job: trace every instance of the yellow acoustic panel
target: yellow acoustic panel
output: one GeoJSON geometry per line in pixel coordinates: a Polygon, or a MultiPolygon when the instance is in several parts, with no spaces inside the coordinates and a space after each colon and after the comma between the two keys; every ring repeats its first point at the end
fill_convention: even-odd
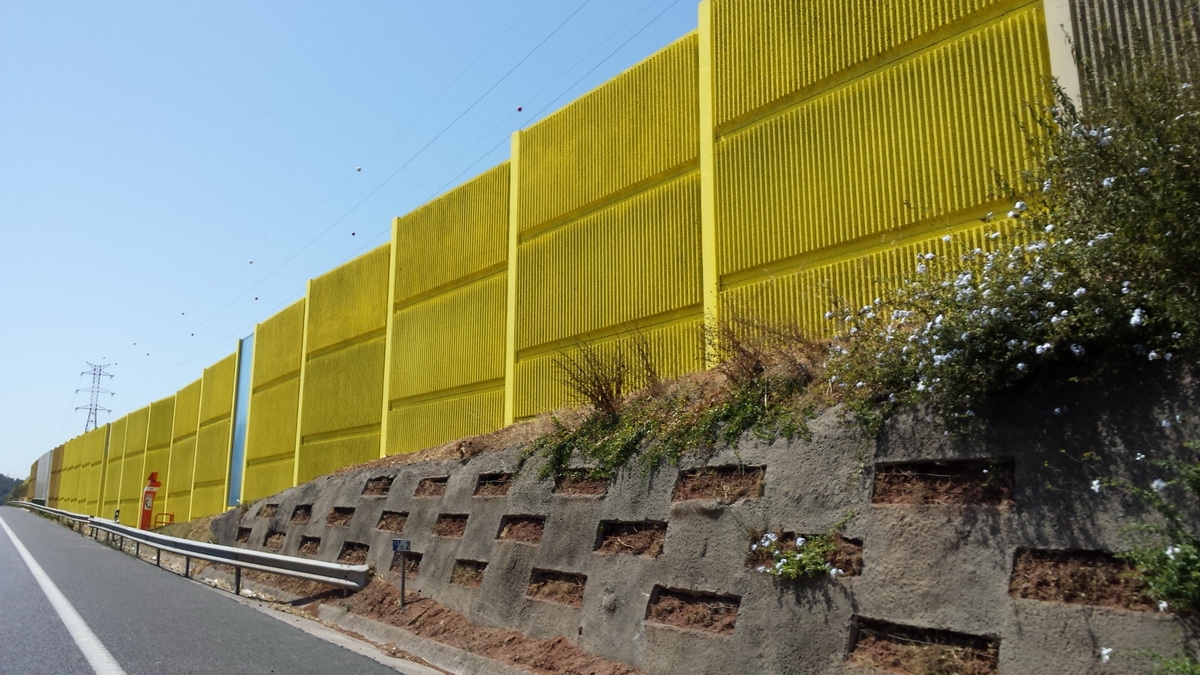
{"type": "Polygon", "coordinates": [[[848,70],[868,69],[897,58],[915,43],[940,38],[945,30],[960,22],[968,23],[1006,9],[1033,4],[1027,0],[899,0],[885,3],[871,0],[713,0],[713,18],[715,123],[720,125],[791,94],[835,83],[848,70]]]}
{"type": "Polygon", "coordinates": [[[523,233],[667,172],[674,171],[698,159],[699,100],[698,95],[698,41],[694,33],[669,46],[521,133],[519,172],[519,231],[523,233]]]}
{"type": "Polygon", "coordinates": [[[1048,73],[1046,40],[1040,7],[1034,6],[978,27],[904,61],[831,90],[719,141],[716,150],[716,190],[719,269],[723,276],[849,242],[872,245],[885,233],[926,221],[950,217],[996,198],[996,173],[1012,178],[1026,166],[1026,143],[1019,125],[1033,123],[1026,104],[1043,100],[1041,77],[1048,73]]]}
{"type": "Polygon", "coordinates": [[[341,468],[373,460],[379,458],[379,432],[359,436],[322,441],[315,441],[303,444],[298,459],[298,482],[302,483],[333,472],[341,468]]]}
{"type": "Polygon", "coordinates": [[[509,164],[505,162],[397,220],[394,254],[396,258],[395,299],[398,304],[420,295],[505,263],[507,256],[508,205],[510,188],[509,164]]]}
{"type": "Polygon", "coordinates": [[[129,413],[124,445],[124,462],[121,483],[119,507],[121,511],[120,523],[130,526],[137,526],[141,495],[147,478],[143,472],[150,411],[150,405],[129,413]]]}
{"type": "MultiPolygon", "coordinates": [[[[167,485],[175,403],[175,396],[169,396],[151,404],[146,454],[143,471],[146,479],[152,471],[157,473],[159,482],[167,485]]],[[[160,512],[165,494],[160,494],[156,499],[156,512],[160,512]]]]}
{"type": "Polygon", "coordinates": [[[202,424],[197,435],[196,444],[195,467],[192,488],[191,519],[223,512],[226,508],[226,490],[229,474],[231,434],[231,421],[229,417],[215,421],[202,424]]]}
{"type": "Polygon", "coordinates": [[[517,303],[517,347],[518,351],[701,304],[699,173],[692,172],[520,244],[519,253],[517,303]]]}
{"type": "Polygon", "coordinates": [[[393,401],[404,398],[504,377],[505,319],[507,273],[501,272],[398,310],[393,321],[393,345],[390,393],[393,401]]]}
{"type": "Polygon", "coordinates": [[[485,391],[455,395],[442,399],[397,405],[389,411],[388,440],[388,454],[410,453],[459,438],[491,432],[503,426],[504,391],[501,385],[485,391]]]}
{"type": "Polygon", "coordinates": [[[176,393],[168,478],[163,508],[165,512],[173,513],[176,522],[185,522],[190,520],[190,501],[194,466],[196,434],[198,426],[201,393],[203,378],[188,385],[176,393]]]}
{"type": "Polygon", "coordinates": [[[255,333],[252,379],[252,387],[256,390],[277,380],[299,372],[301,365],[303,342],[305,301],[302,299],[263,322],[257,325],[255,333]]]}
{"type": "MultiPolygon", "coordinates": [[[[640,332],[658,375],[667,378],[701,370],[703,366],[703,354],[701,334],[702,319],[698,308],[693,316],[666,327],[640,332]]],[[[516,387],[515,416],[525,418],[566,406],[580,404],[563,383],[561,371],[554,363],[559,354],[553,353],[519,361],[516,367],[516,387]]],[[[627,363],[630,382],[629,392],[645,384],[637,379],[641,369],[632,344],[638,334],[626,334],[590,344],[601,356],[610,358],[623,351],[627,363]]],[[[574,352],[575,348],[567,348],[566,353],[574,352]]]]}
{"type": "Polygon", "coordinates": [[[311,281],[308,300],[307,354],[311,355],[386,329],[390,244],[379,247],[311,281]]]}
{"type": "Polygon", "coordinates": [[[234,352],[203,371],[199,420],[200,426],[232,415],[236,383],[237,356],[234,352]]]}
{"type": "Polygon", "coordinates": [[[837,304],[855,310],[872,302],[889,288],[894,288],[916,275],[917,257],[932,254],[940,259],[960,260],[965,252],[978,248],[987,250],[990,240],[987,235],[1003,226],[975,222],[974,226],[956,231],[949,242],[943,242],[944,232],[930,232],[922,238],[885,245],[844,260],[757,281],[722,293],[723,310],[730,316],[752,317],[772,325],[794,325],[813,337],[829,337],[836,325],[823,317],[837,304]]]}
{"type": "Polygon", "coordinates": [[[81,512],[96,516],[100,515],[99,508],[99,503],[109,430],[108,424],[85,433],[81,438],[83,474],[82,478],[83,484],[80,491],[84,504],[81,512]]]}
{"type": "Polygon", "coordinates": [[[302,437],[358,430],[366,426],[378,426],[381,420],[383,395],[385,341],[382,334],[365,341],[310,359],[306,367],[303,386],[303,416],[300,423],[302,437]]]}
{"type": "Polygon", "coordinates": [[[79,437],[68,441],[63,446],[63,456],[58,500],[61,508],[70,511],[76,511],[78,485],[79,481],[78,466],[78,445],[79,437]]]}
{"type": "Polygon", "coordinates": [[[248,423],[246,465],[243,481],[243,502],[248,503],[291,486],[293,477],[299,395],[299,373],[287,379],[279,380],[267,387],[254,391],[251,398],[251,412],[248,423]]]}
{"type": "Polygon", "coordinates": [[[244,475],[244,488],[243,504],[250,504],[267,496],[280,492],[293,486],[294,463],[294,452],[283,458],[272,460],[262,460],[246,467],[244,475]]]}
{"type": "Polygon", "coordinates": [[[129,416],[128,415],[115,421],[111,425],[111,432],[109,442],[109,452],[104,473],[104,481],[100,517],[111,518],[119,502],[123,468],[123,459],[125,444],[125,439],[129,416]]]}

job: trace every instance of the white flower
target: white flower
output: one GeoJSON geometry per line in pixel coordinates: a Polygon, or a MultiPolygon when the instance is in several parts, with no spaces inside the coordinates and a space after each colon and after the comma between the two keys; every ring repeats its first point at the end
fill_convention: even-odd
{"type": "Polygon", "coordinates": [[[833,313],[832,311],[828,311],[824,314],[824,318],[828,320],[832,318],[834,314],[833,313]]]}
{"type": "Polygon", "coordinates": [[[1158,611],[1162,612],[1166,612],[1168,610],[1169,606],[1168,602],[1164,600],[1161,600],[1157,603],[1158,611]]]}
{"type": "Polygon", "coordinates": [[[931,252],[928,252],[924,254],[924,259],[927,260],[932,260],[935,258],[935,254],[931,252]]]}
{"type": "Polygon", "coordinates": [[[796,548],[802,548],[806,543],[806,538],[802,537],[797,537],[795,544],[796,548]]]}
{"type": "Polygon", "coordinates": [[[761,573],[765,573],[768,571],[766,567],[761,565],[756,568],[756,572],[761,573]]]}
{"type": "Polygon", "coordinates": [[[1039,355],[1052,351],[1053,347],[1051,343],[1048,342],[1043,344],[1039,345],[1035,348],[1035,352],[1039,355]]]}
{"type": "Polygon", "coordinates": [[[1141,308],[1136,308],[1133,313],[1129,321],[1130,325],[1135,327],[1143,325],[1145,321],[1145,311],[1141,308]]]}
{"type": "Polygon", "coordinates": [[[1020,372],[1025,372],[1028,368],[1027,364],[1023,363],[1024,362],[1020,362],[1016,364],[1016,369],[1020,372]]]}
{"type": "Polygon", "coordinates": [[[919,274],[925,274],[927,270],[927,266],[923,264],[919,264],[916,268],[916,272],[919,274]]]}
{"type": "Polygon", "coordinates": [[[1148,360],[1152,361],[1157,360],[1161,358],[1157,350],[1151,350],[1147,356],[1148,360]]]}
{"type": "Polygon", "coordinates": [[[1144,460],[1146,456],[1145,454],[1138,452],[1135,456],[1135,460],[1140,461],[1144,460]]]}
{"type": "Polygon", "coordinates": [[[1167,483],[1161,479],[1155,479],[1151,484],[1152,489],[1157,492],[1161,492],[1167,487],[1167,483]]]}
{"type": "Polygon", "coordinates": [[[1137,173],[1140,175],[1145,175],[1149,173],[1150,169],[1147,167],[1142,167],[1138,169],[1137,173]]]}
{"type": "Polygon", "coordinates": [[[1070,347],[1072,354],[1077,357],[1081,357],[1085,355],[1085,350],[1083,346],[1076,344],[1072,344],[1070,347]]]}
{"type": "Polygon", "coordinates": [[[1044,229],[1044,231],[1048,233],[1052,233],[1055,229],[1055,226],[1052,224],[1048,224],[1044,229]]]}
{"type": "Polygon", "coordinates": [[[942,241],[946,243],[949,243],[952,239],[950,235],[945,235],[942,237],[942,241]]]}
{"type": "Polygon", "coordinates": [[[1107,177],[1101,181],[1101,188],[1108,189],[1112,187],[1116,180],[1116,177],[1107,177]]]}
{"type": "Polygon", "coordinates": [[[1018,212],[1025,212],[1027,209],[1026,203],[1023,201],[1019,201],[1014,204],[1013,209],[1018,212]]]}
{"type": "Polygon", "coordinates": [[[839,576],[844,576],[845,572],[839,568],[834,567],[829,570],[829,575],[831,579],[835,579],[839,576]]]}
{"type": "Polygon", "coordinates": [[[1080,287],[1075,290],[1071,295],[1075,298],[1079,298],[1086,294],[1086,288],[1080,287]]]}
{"type": "Polygon", "coordinates": [[[1100,493],[1101,489],[1101,481],[1098,479],[1094,479],[1091,483],[1091,490],[1096,493],[1100,493]]]}
{"type": "Polygon", "coordinates": [[[1111,659],[1113,649],[1109,647],[1101,647],[1099,654],[1100,661],[1103,663],[1108,663],[1111,659]]]}
{"type": "Polygon", "coordinates": [[[1182,551],[1179,547],[1172,545],[1168,545],[1164,552],[1168,559],[1174,560],[1176,555],[1182,551]]]}

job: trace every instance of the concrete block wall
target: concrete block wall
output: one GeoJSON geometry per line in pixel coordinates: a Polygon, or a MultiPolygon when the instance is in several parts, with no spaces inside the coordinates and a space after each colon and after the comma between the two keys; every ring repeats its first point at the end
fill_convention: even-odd
{"type": "Polygon", "coordinates": [[[262,548],[270,532],[286,533],[282,553],[297,555],[303,537],[320,537],[319,560],[336,561],[345,541],[369,544],[368,562],[393,583],[391,538],[404,536],[422,556],[419,572],[407,585],[485,625],[502,625],[539,637],[564,635],[585,650],[657,673],[679,672],[736,673],[844,672],[858,621],[864,619],[979,636],[998,642],[1000,673],[1136,673],[1135,663],[1121,658],[1102,664],[1098,649],[1150,649],[1173,655],[1194,635],[1171,614],[1022,599],[1008,591],[1015,554],[1022,548],[1119,552],[1130,547],[1128,525],[1148,516],[1137,504],[1111,490],[1091,491],[1092,477],[1126,478],[1145,485],[1158,475],[1154,466],[1133,458],[1138,451],[1153,459],[1180,455],[1182,438],[1196,437],[1196,388],[1186,378],[1155,373],[1117,388],[1080,387],[1020,393],[1000,412],[991,432],[953,437],[915,412],[898,419],[875,440],[866,439],[833,409],[811,422],[811,440],[752,442],[646,473],[638,466],[625,471],[602,496],[556,495],[552,480],[539,480],[536,459],[514,478],[506,496],[473,496],[480,474],[514,472],[520,447],[460,460],[443,460],[351,470],[286,490],[240,512],[234,511],[213,525],[222,544],[232,544],[242,527],[246,546],[262,548]],[[892,462],[1008,458],[1013,468],[1013,502],[1008,505],[896,505],[872,503],[876,467],[892,462]],[[745,564],[753,530],[768,529],[799,533],[824,533],[852,512],[844,534],[863,543],[862,575],[792,584],[756,572],[745,564]],[[737,597],[741,606],[730,634],[675,628],[648,620],[648,602],[662,588],[737,597]],[[726,504],[711,499],[671,500],[680,472],[703,465],[765,466],[762,496],[726,504]],[[598,529],[603,521],[657,521],[667,523],[663,552],[657,557],[597,553],[598,529]],[[538,600],[525,594],[534,569],[585,575],[586,583],[580,608],[538,600]],[[497,540],[504,516],[544,516],[545,528],[539,545],[497,540]],[[473,589],[449,582],[456,560],[486,562],[481,585],[473,589]],[[433,535],[434,524],[442,514],[468,515],[465,533],[457,539],[433,535]],[[401,534],[375,529],[384,510],[409,514],[401,534]],[[447,477],[443,496],[414,497],[421,479],[447,477]],[[383,476],[395,478],[386,496],[363,496],[367,480],[383,476]],[[356,509],[348,526],[329,525],[325,520],[335,506],[356,509]],[[312,505],[312,520],[305,525],[289,522],[296,505],[312,505]]]}

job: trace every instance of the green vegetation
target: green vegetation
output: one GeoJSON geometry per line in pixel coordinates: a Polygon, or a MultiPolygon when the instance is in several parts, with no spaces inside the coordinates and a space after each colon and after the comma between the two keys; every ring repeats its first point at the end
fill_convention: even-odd
{"type": "Polygon", "coordinates": [[[15,491],[23,484],[23,480],[6,476],[0,473],[0,503],[5,503],[9,501],[10,497],[21,496],[20,494],[13,495],[15,491]]]}

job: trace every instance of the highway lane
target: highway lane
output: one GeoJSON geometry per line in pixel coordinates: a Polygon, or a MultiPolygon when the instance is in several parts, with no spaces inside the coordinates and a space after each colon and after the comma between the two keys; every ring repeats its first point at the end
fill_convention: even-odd
{"type": "MultiPolygon", "coordinates": [[[[428,673],[427,668],[378,654],[370,658],[323,640],[265,614],[233,596],[152,566],[36,515],[14,508],[0,508],[0,516],[14,533],[126,673],[218,673],[223,674],[254,673],[428,673]]],[[[45,674],[92,673],[91,667],[7,535],[0,528],[0,673],[45,674]]]]}

